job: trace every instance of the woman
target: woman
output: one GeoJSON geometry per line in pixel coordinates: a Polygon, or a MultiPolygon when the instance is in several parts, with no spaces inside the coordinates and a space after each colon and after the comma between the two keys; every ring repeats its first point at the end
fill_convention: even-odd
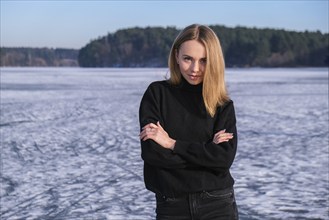
{"type": "Polygon", "coordinates": [[[170,80],[152,82],[147,89],[142,99],[139,112],[141,131],[140,135],[142,152],[142,158],[144,162],[144,179],[146,188],[156,194],[156,206],[157,219],[181,219],[238,219],[238,215],[233,188],[234,181],[229,170],[235,157],[237,145],[237,134],[235,113],[233,103],[228,97],[224,79],[224,61],[220,43],[215,33],[207,26],[194,24],[185,28],[177,37],[172,46],[169,57],[170,80]]]}

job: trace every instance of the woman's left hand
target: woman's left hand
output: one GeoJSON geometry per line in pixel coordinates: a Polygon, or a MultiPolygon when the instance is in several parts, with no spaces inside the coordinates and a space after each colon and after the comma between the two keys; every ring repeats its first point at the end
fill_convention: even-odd
{"type": "Polygon", "coordinates": [[[226,133],[226,129],[222,130],[218,132],[214,135],[213,141],[216,145],[217,144],[224,142],[227,142],[232,139],[233,139],[233,133],[226,133]]]}
{"type": "Polygon", "coordinates": [[[140,139],[143,141],[147,141],[145,140],[151,139],[153,140],[160,145],[165,148],[173,150],[174,147],[176,142],[174,139],[170,138],[168,134],[162,127],[158,121],[157,124],[151,123],[150,123],[143,127],[141,132],[140,135],[140,139]]]}

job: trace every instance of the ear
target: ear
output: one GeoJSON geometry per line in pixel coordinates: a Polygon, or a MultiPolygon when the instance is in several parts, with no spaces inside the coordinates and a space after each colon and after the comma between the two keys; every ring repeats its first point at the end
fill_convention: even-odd
{"type": "Polygon", "coordinates": [[[179,53],[177,49],[175,49],[175,56],[177,64],[179,64],[179,57],[178,59],[179,54],[177,53],[179,53]]]}

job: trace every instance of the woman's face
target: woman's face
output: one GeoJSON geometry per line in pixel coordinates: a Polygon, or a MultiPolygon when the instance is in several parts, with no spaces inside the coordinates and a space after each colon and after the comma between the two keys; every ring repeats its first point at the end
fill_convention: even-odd
{"type": "Polygon", "coordinates": [[[207,59],[206,58],[206,50],[203,44],[196,40],[190,40],[183,43],[182,43],[180,47],[176,52],[176,59],[180,69],[180,71],[185,80],[192,85],[196,85],[201,83],[203,80],[206,63],[207,59]]]}

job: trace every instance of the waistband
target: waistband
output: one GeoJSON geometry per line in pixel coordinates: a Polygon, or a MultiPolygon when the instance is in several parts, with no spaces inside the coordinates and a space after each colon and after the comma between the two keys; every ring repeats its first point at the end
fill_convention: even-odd
{"type": "Polygon", "coordinates": [[[233,187],[229,187],[229,188],[217,190],[204,190],[200,192],[189,193],[189,194],[179,196],[175,197],[169,197],[164,195],[156,194],[156,200],[161,201],[184,201],[189,199],[189,197],[194,196],[199,196],[204,197],[205,195],[214,194],[219,195],[223,195],[231,193],[234,193],[234,191],[233,187]]]}

